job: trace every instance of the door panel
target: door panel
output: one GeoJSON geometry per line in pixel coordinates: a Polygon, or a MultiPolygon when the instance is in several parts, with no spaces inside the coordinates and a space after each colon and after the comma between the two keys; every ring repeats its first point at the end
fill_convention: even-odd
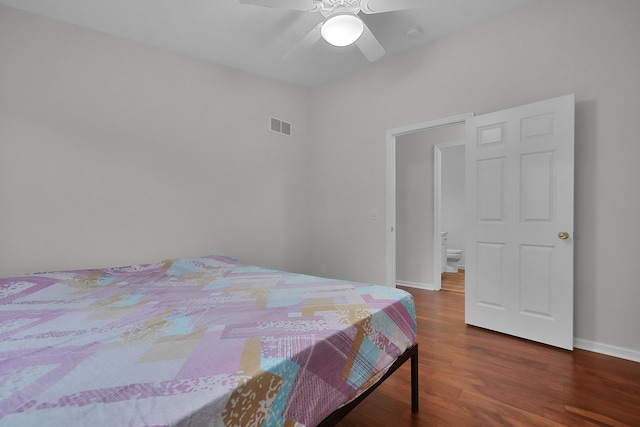
{"type": "Polygon", "coordinates": [[[552,274],[551,263],[554,248],[550,247],[529,245],[521,245],[520,258],[520,263],[521,269],[520,280],[522,292],[521,304],[522,304],[521,310],[523,314],[543,316],[551,317],[551,286],[550,275],[552,274]]]}
{"type": "Polygon", "coordinates": [[[466,288],[465,317],[469,324],[569,349],[573,348],[573,161],[574,155],[574,96],[570,95],[471,118],[467,122],[466,168],[467,226],[466,288]],[[559,239],[558,232],[568,232],[569,239],[559,239]]]}
{"type": "Polygon", "coordinates": [[[505,214],[505,199],[506,195],[504,189],[504,157],[502,158],[492,158],[479,160],[477,164],[477,222],[504,222],[505,214]]]}
{"type": "Polygon", "coordinates": [[[504,309],[503,290],[504,286],[501,273],[503,269],[505,244],[495,243],[478,242],[477,247],[478,264],[477,287],[477,303],[496,309],[504,309]]]}
{"type": "Polygon", "coordinates": [[[553,153],[545,152],[541,153],[527,154],[522,156],[521,169],[521,176],[522,188],[521,195],[522,205],[521,209],[522,215],[521,222],[548,222],[552,220],[553,208],[552,210],[553,192],[553,153]]]}

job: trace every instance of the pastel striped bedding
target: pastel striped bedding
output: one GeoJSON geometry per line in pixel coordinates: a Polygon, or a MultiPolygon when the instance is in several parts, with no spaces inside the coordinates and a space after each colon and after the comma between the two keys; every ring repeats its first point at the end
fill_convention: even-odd
{"type": "Polygon", "coordinates": [[[0,279],[0,426],[314,426],[339,407],[350,401],[383,375],[396,358],[416,342],[415,306],[411,294],[392,288],[321,278],[255,267],[221,255],[164,261],[160,263],[103,269],[42,273],[0,279]]]}

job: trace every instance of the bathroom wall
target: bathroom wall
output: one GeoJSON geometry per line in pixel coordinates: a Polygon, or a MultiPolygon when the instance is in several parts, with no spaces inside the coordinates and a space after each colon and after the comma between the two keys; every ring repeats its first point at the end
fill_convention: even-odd
{"type": "MultiPolygon", "coordinates": [[[[448,231],[448,249],[465,249],[465,148],[464,144],[441,147],[441,231],[448,231]]],[[[459,263],[459,267],[464,267],[465,257],[464,251],[463,256],[459,263]]]]}

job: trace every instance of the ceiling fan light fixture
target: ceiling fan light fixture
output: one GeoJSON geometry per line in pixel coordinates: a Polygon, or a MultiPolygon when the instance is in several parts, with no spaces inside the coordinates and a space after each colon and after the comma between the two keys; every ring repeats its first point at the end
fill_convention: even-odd
{"type": "Polygon", "coordinates": [[[336,14],[328,18],[323,24],[321,28],[321,37],[330,44],[337,47],[342,47],[350,45],[357,41],[364,32],[364,24],[360,18],[354,14],[350,13],[343,13],[339,14],[336,14]]]}

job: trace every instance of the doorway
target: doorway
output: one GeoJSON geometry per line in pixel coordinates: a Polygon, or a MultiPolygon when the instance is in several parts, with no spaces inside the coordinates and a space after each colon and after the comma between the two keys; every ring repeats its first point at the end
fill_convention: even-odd
{"type": "Polygon", "coordinates": [[[457,141],[434,145],[434,180],[436,187],[434,194],[434,209],[440,210],[441,226],[440,230],[434,230],[434,235],[442,237],[442,250],[438,257],[434,258],[434,262],[439,262],[441,266],[441,290],[464,294],[465,284],[466,223],[465,212],[465,139],[457,141]]]}
{"type": "MultiPolygon", "coordinates": [[[[387,221],[387,285],[394,288],[398,282],[397,271],[397,243],[398,234],[396,228],[396,222],[398,218],[397,204],[397,144],[401,144],[403,140],[410,140],[417,133],[430,131],[434,135],[446,130],[445,128],[459,127],[464,133],[464,125],[467,118],[474,117],[472,113],[457,116],[389,130],[387,134],[387,207],[386,215],[387,221]]],[[[434,254],[441,254],[441,239],[433,237],[438,234],[441,226],[440,211],[435,209],[433,205],[433,196],[429,196],[431,205],[423,220],[428,222],[430,230],[422,241],[430,246],[428,256],[420,258],[420,262],[427,264],[422,269],[423,276],[417,280],[402,278],[403,284],[433,290],[440,290],[441,284],[440,256],[436,262],[434,254]]],[[[424,182],[424,188],[430,193],[436,190],[435,182],[431,183],[424,182]]],[[[407,224],[398,223],[399,228],[407,224]]],[[[430,176],[435,178],[435,174],[431,171],[430,176]]],[[[450,141],[460,140],[460,136],[450,141]]],[[[433,161],[429,160],[429,164],[433,165],[433,161]]],[[[431,147],[437,144],[431,142],[431,147]]]]}
{"type": "MultiPolygon", "coordinates": [[[[466,209],[467,225],[465,283],[465,320],[467,324],[567,349],[573,349],[573,180],[575,95],[567,95],[477,116],[473,113],[387,131],[387,286],[396,287],[396,139],[400,136],[428,129],[463,123],[466,127],[466,209]]],[[[440,270],[433,268],[433,290],[441,290],[440,270]]],[[[441,214],[435,210],[434,215],[434,229],[440,229],[441,214]]],[[[440,249],[440,240],[432,238],[434,246],[440,249]]]]}

